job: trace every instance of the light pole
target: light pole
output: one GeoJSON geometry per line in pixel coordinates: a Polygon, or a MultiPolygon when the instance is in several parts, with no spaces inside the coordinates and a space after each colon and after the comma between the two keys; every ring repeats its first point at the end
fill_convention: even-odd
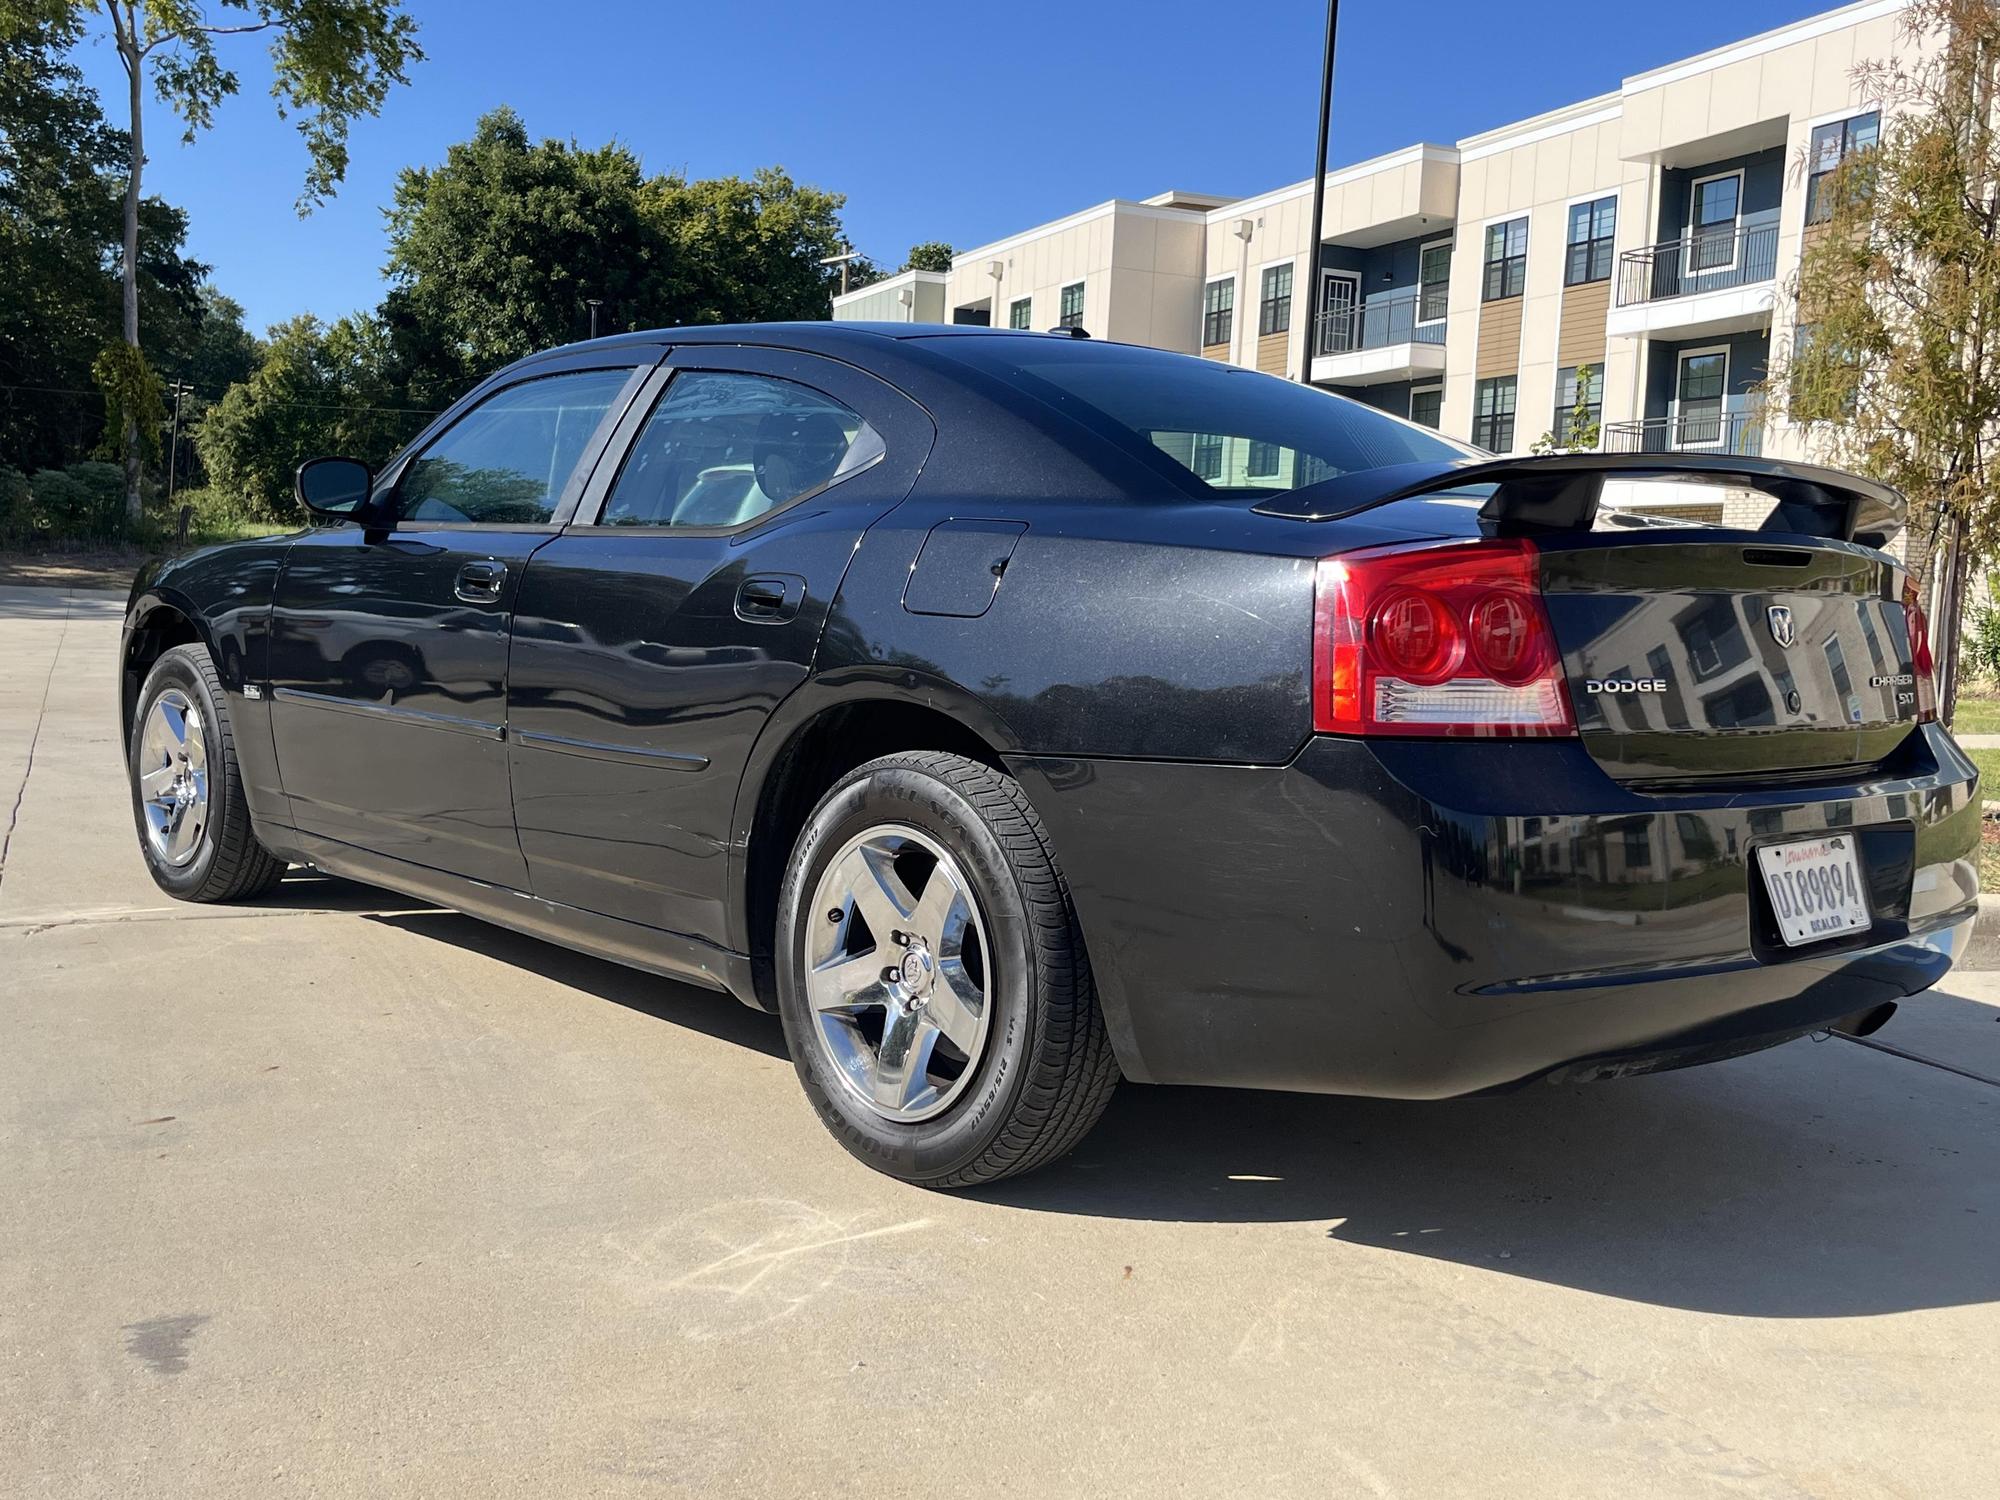
{"type": "Polygon", "coordinates": [[[1327,165],[1329,122],[1339,0],[1328,0],[1324,39],[1324,53],[1317,123],[1317,146],[1311,198],[1308,288],[1309,323],[1306,333],[1306,350],[1300,364],[1299,381],[1310,384],[1310,372],[1320,310],[1320,298],[1324,193],[1327,165]]]}
{"type": "Polygon", "coordinates": [[[589,310],[590,336],[594,341],[598,336],[599,310],[604,299],[593,297],[585,299],[589,310]]]}
{"type": "Polygon", "coordinates": [[[167,490],[167,503],[171,507],[175,491],[176,467],[178,436],[182,413],[182,403],[185,395],[192,393],[192,386],[176,379],[171,388],[174,400],[169,443],[169,466],[167,490]]]}

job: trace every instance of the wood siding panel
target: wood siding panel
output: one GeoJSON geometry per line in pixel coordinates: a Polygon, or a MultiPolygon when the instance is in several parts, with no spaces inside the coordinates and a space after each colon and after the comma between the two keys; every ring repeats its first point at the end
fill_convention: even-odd
{"type": "Polygon", "coordinates": [[[1481,379],[1513,373],[1518,367],[1524,297],[1514,297],[1481,303],[1474,376],[1481,379]]]}
{"type": "Polygon", "coordinates": [[[1220,343],[1202,346],[1201,353],[1203,358],[1226,362],[1230,359],[1231,345],[1226,341],[1220,343]]]}
{"type": "Polygon", "coordinates": [[[1612,282],[1606,281],[1566,288],[1562,299],[1556,361],[1559,367],[1578,367],[1587,364],[1599,370],[1603,368],[1606,349],[1606,328],[1612,282]]]}
{"type": "Polygon", "coordinates": [[[1289,332],[1259,335],[1255,367],[1261,372],[1281,376],[1288,375],[1287,365],[1290,337],[1289,332]]]}

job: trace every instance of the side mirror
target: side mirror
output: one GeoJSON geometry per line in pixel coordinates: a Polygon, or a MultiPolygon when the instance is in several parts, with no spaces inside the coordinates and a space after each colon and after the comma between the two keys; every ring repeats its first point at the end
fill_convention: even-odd
{"type": "Polygon", "coordinates": [[[337,519],[354,519],[364,510],[371,494],[373,475],[367,464],[346,457],[320,457],[306,461],[296,471],[295,492],[300,503],[314,515],[337,519]]]}

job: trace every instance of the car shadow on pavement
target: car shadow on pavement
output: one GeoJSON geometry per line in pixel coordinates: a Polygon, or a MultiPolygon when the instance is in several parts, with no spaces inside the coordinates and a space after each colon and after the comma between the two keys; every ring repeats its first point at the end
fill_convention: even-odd
{"type": "Polygon", "coordinates": [[[789,1062],[778,1018],[755,1011],[727,995],[605,961],[442,908],[422,910],[370,912],[367,919],[480,954],[657,1019],[789,1062]]]}
{"type": "MultiPolygon", "coordinates": [[[[1101,1124],[1065,1162],[974,1195],[1019,1209],[1172,1222],[1324,1222],[1326,1238],[1668,1307],[1754,1317],[1854,1316],[2000,1301],[2000,1091],[1830,1039],[1688,1071],[1593,1085],[1539,1086],[1492,1098],[1422,1103],[1166,1087],[1122,1087],[1101,1124]]],[[[1974,1008],[1949,996],[1934,1003],[1974,1008]]]]}

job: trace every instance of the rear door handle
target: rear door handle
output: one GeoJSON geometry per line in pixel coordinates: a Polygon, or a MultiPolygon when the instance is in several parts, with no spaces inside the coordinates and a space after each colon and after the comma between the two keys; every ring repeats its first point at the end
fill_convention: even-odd
{"type": "Polygon", "coordinates": [[[505,564],[494,560],[476,560],[463,565],[456,578],[454,592],[460,600],[471,603],[495,602],[501,597],[507,570],[505,564]]]}
{"type": "Polygon", "coordinates": [[[774,574],[754,576],[745,580],[740,586],[735,599],[735,613],[739,619],[747,623],[767,624],[788,622],[796,617],[804,598],[805,580],[795,575],[774,574]]]}

